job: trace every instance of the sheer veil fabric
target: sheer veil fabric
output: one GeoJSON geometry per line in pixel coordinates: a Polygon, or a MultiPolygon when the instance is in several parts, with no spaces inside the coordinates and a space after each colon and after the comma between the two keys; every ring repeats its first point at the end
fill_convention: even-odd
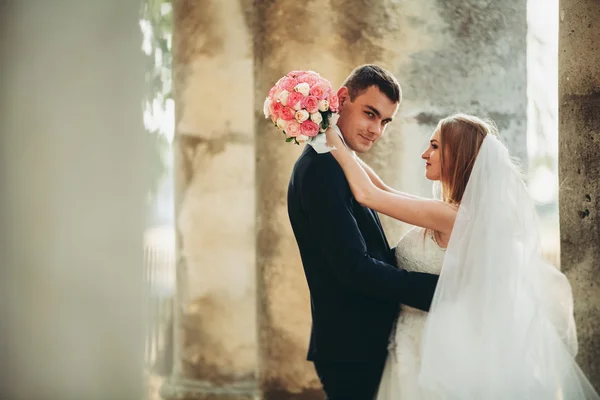
{"type": "Polygon", "coordinates": [[[530,400],[565,399],[600,399],[574,360],[577,350],[576,332],[573,315],[573,299],[570,284],[560,271],[542,259],[538,236],[537,216],[525,185],[510,158],[507,148],[494,135],[488,135],[483,141],[462,200],[446,253],[441,274],[423,335],[421,369],[418,380],[428,399],[526,399],[530,400]]]}

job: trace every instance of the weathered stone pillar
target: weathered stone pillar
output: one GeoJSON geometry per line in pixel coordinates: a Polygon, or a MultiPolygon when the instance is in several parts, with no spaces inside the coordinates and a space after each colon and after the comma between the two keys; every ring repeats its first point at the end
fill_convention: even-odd
{"type": "Polygon", "coordinates": [[[255,376],[257,361],[256,346],[254,184],[253,87],[251,41],[247,25],[250,6],[240,1],[210,1],[178,0],[173,2],[174,26],[173,58],[176,119],[175,153],[177,249],[178,253],[174,372],[160,394],[167,399],[250,399],[256,391],[255,376]]]}
{"type": "Polygon", "coordinates": [[[254,28],[255,91],[257,194],[257,286],[259,322],[260,380],[263,399],[310,399],[323,397],[312,363],[306,361],[307,346],[311,323],[309,294],[298,251],[287,213],[287,188],[293,165],[303,147],[286,143],[270,121],[264,118],[262,105],[268,91],[281,76],[294,69],[316,70],[338,87],[352,68],[343,58],[348,51],[336,33],[336,28],[332,22],[337,17],[331,2],[312,2],[299,4],[270,0],[257,3],[254,28]]]}
{"type": "MultiPolygon", "coordinates": [[[[404,96],[400,120],[391,125],[386,135],[365,158],[390,184],[408,191],[429,195],[432,187],[424,178],[424,165],[419,158],[438,120],[454,112],[463,111],[494,118],[514,151],[523,158],[525,154],[526,102],[526,81],[525,59],[526,17],[525,0],[498,2],[481,0],[440,2],[432,0],[416,2],[333,0],[329,2],[300,4],[269,0],[258,3],[254,30],[256,146],[258,235],[257,254],[259,308],[260,379],[265,399],[318,398],[320,385],[311,364],[305,361],[310,325],[309,295],[298,252],[287,215],[286,196],[291,169],[302,148],[282,142],[280,134],[262,114],[262,104],[269,88],[284,74],[294,69],[312,69],[327,77],[337,88],[354,67],[367,63],[376,63],[394,72],[403,86],[404,96]]],[[[383,218],[389,240],[396,243],[403,229],[398,223],[383,218]]]]}
{"type": "MultiPolygon", "coordinates": [[[[394,42],[385,50],[393,53],[393,64],[389,65],[402,84],[404,100],[401,107],[399,123],[393,123],[377,149],[387,148],[385,158],[378,153],[368,159],[387,182],[402,190],[426,196],[431,196],[431,183],[424,178],[424,161],[419,157],[428,144],[428,140],[440,119],[458,111],[491,118],[497,123],[502,137],[509,146],[511,153],[526,163],[526,113],[527,109],[526,82],[526,0],[495,1],[485,0],[455,1],[429,1],[406,2],[390,7],[394,42]]],[[[397,241],[399,234],[397,226],[386,217],[383,221],[390,241],[397,241]]]]}
{"type": "Polygon", "coordinates": [[[560,190],[559,195],[561,235],[561,266],[572,284],[575,301],[575,313],[579,343],[578,362],[597,389],[600,389],[600,153],[600,3],[594,0],[560,0],[559,46],[559,174],[560,190]]]}
{"type": "Polygon", "coordinates": [[[0,6],[0,51],[3,57],[0,67],[0,171],[2,186],[0,193],[0,251],[2,255],[0,351],[0,397],[5,399],[92,400],[127,400],[144,398],[143,370],[142,243],[147,189],[148,135],[144,132],[140,105],[144,95],[144,56],[140,49],[142,38],[139,26],[139,2],[108,0],[97,2],[61,2],[31,1],[3,2],[0,6]]]}

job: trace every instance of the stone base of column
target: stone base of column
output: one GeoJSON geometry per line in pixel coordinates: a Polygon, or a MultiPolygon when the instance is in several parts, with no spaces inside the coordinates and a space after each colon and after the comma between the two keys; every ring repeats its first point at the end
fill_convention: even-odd
{"type": "Polygon", "coordinates": [[[162,399],[167,400],[260,400],[260,392],[256,381],[248,381],[238,382],[221,386],[216,386],[209,382],[182,379],[182,378],[171,377],[164,383],[160,389],[160,395],[162,399]]]}

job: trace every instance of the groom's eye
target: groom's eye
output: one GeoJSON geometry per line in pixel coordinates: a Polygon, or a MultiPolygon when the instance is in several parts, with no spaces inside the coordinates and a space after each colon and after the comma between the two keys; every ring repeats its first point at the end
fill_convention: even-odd
{"type": "Polygon", "coordinates": [[[364,112],[370,117],[374,117],[374,114],[371,112],[364,112]]]}

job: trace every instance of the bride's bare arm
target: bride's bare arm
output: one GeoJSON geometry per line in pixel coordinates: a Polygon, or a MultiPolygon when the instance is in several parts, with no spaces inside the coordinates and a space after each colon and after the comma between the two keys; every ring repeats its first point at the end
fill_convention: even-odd
{"type": "Polygon", "coordinates": [[[399,191],[387,185],[375,172],[372,168],[361,159],[357,157],[356,159],[360,165],[365,171],[369,177],[372,183],[378,188],[385,191],[412,198],[420,198],[414,195],[399,191]]]}
{"type": "Polygon", "coordinates": [[[377,186],[367,172],[345,147],[342,141],[334,131],[330,129],[326,132],[328,145],[338,148],[331,152],[344,171],[354,196],[359,203],[374,210],[406,223],[438,231],[445,234],[451,234],[457,211],[447,204],[438,200],[422,198],[397,191],[390,192],[377,186]]]}

